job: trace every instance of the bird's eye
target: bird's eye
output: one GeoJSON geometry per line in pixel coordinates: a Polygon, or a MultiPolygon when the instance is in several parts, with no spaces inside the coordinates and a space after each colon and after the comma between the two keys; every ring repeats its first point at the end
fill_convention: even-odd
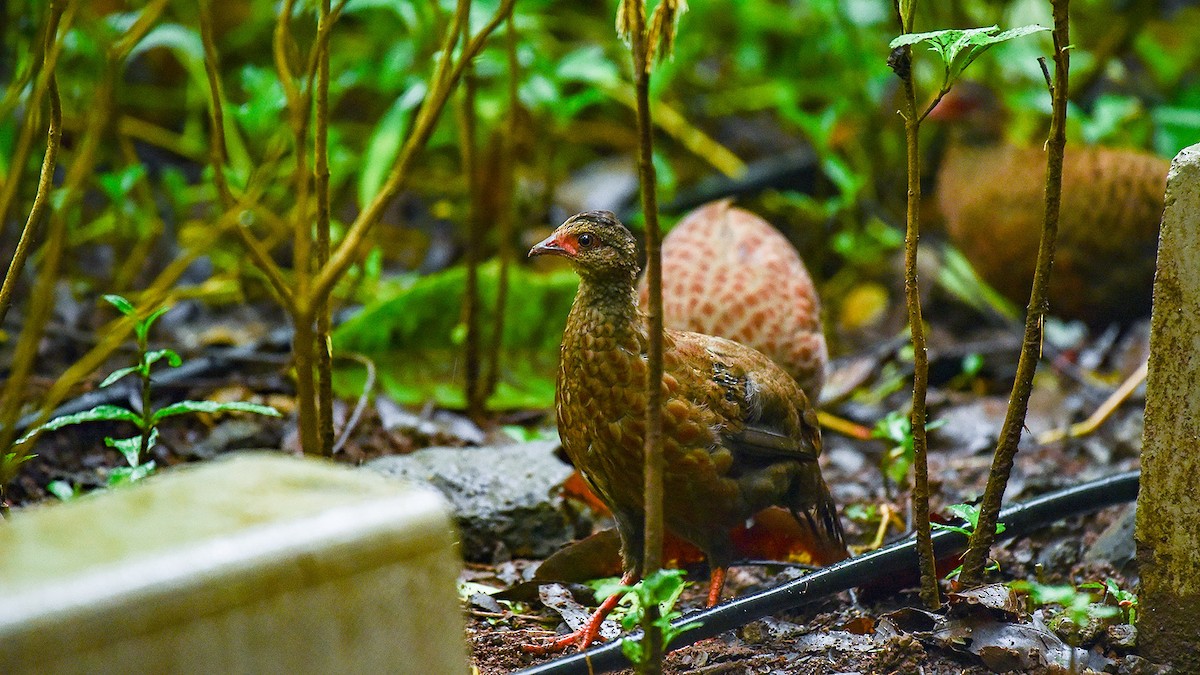
{"type": "Polygon", "coordinates": [[[593,246],[595,242],[595,238],[590,233],[584,233],[579,235],[577,240],[580,246],[584,248],[589,248],[593,246]]]}

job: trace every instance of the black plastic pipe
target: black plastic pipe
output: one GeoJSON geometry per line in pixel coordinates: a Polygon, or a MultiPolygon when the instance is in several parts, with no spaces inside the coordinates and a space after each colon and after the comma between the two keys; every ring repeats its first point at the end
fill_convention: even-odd
{"type": "MultiPolygon", "coordinates": [[[[674,640],[669,647],[671,651],[744,625],[761,618],[826,596],[881,580],[887,576],[916,569],[917,557],[914,540],[910,538],[822,569],[774,588],[740,598],[713,608],[691,613],[675,623],[699,622],[699,626],[685,632],[674,640]]],[[[1140,472],[1132,471],[1111,476],[1043,495],[1001,511],[999,520],[1007,526],[997,539],[1006,539],[1025,535],[1067,517],[1083,514],[1136,499],[1140,472]]],[[[631,665],[622,653],[620,639],[585,652],[566,656],[520,671],[525,675],[567,675],[609,672],[631,665]]],[[[938,559],[963,552],[968,538],[956,532],[943,530],[933,534],[935,552],[938,559]]],[[[642,634],[634,632],[623,640],[639,641],[642,634]]]]}

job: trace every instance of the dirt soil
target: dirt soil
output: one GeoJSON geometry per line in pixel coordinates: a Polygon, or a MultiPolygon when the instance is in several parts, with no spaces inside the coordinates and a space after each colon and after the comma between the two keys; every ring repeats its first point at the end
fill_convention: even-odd
{"type": "MultiPolygon", "coordinates": [[[[1078,644],[1079,672],[1164,673],[1136,656],[1136,637],[1121,616],[1074,631],[1061,623],[1059,607],[1036,608],[1018,598],[1016,610],[966,609],[967,600],[937,614],[924,614],[912,588],[870,598],[844,593],[761,620],[670,654],[665,673],[907,673],[1068,672],[1066,641],[1078,644]]],[[[1096,431],[1082,438],[1038,444],[1038,434],[1084,418],[1138,365],[1146,350],[1145,326],[1128,329],[1115,340],[1086,336],[1071,347],[1046,352],[1055,364],[1042,366],[1006,500],[1010,504],[1059,488],[1136,467],[1141,440],[1141,394],[1136,394],[1096,431]]],[[[946,423],[931,432],[930,470],[934,510],[947,515],[946,506],[978,499],[984,485],[1015,362],[1012,334],[988,328],[963,337],[935,327],[931,334],[932,376],[929,417],[946,423]],[[963,373],[963,356],[980,352],[984,366],[971,374],[963,373]]],[[[274,404],[286,414],[284,419],[190,417],[165,428],[155,459],[159,467],[204,460],[230,450],[265,447],[298,452],[286,356],[277,350],[252,363],[243,362],[216,376],[185,381],[160,394],[173,399],[225,396],[274,404]]],[[[1121,589],[1136,589],[1131,534],[1121,535],[1120,523],[1128,523],[1127,506],[1067,520],[998,546],[994,553],[999,568],[991,581],[1035,579],[1054,584],[1114,581],[1121,589]]],[[[506,674],[552,658],[526,654],[521,645],[542,642],[566,629],[562,615],[538,602],[510,603],[488,598],[489,592],[527,579],[540,561],[502,560],[487,565],[471,564],[463,572],[464,597],[472,662],[480,675],[506,674]]],[[[884,506],[895,514],[884,542],[903,537],[909,494],[901,487],[885,484],[879,465],[891,445],[881,440],[857,440],[826,430],[824,468],[852,544],[863,551],[876,535],[884,506]]],[[[102,486],[108,470],[124,463],[120,454],[103,446],[103,436],[129,431],[93,425],[47,437],[8,494],[16,507],[51,499],[45,485],[63,479],[86,490],[102,486]]],[[[825,409],[869,428],[890,411],[907,409],[906,361],[899,349],[872,362],[843,361],[835,379],[868,372],[851,397],[825,409]]],[[[500,434],[498,426],[475,438],[461,432],[461,415],[426,433],[385,431],[374,407],[369,406],[339,458],[354,465],[380,455],[408,452],[429,445],[489,443],[500,434]]],[[[743,596],[796,577],[795,568],[747,566],[732,569],[723,597],[743,596]]],[[[701,569],[679,603],[684,611],[702,606],[707,571],[701,569]]],[[[553,423],[541,412],[508,418],[535,427],[553,423]]],[[[354,402],[344,402],[336,410],[340,425],[354,402]]],[[[595,605],[584,593],[585,613],[595,605]]]]}

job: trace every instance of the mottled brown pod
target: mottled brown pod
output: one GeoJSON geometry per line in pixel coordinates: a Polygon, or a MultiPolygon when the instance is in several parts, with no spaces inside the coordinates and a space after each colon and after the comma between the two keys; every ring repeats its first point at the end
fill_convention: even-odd
{"type": "MultiPolygon", "coordinates": [[[[797,251],[785,237],[761,217],[723,201],[706,204],[690,213],[671,230],[662,243],[664,321],[666,327],[725,337],[759,350],[784,368],[815,402],[826,379],[827,348],[820,317],[820,302],[813,282],[797,251]]],[[[646,308],[647,290],[644,278],[639,287],[640,303],[646,308]]]]}

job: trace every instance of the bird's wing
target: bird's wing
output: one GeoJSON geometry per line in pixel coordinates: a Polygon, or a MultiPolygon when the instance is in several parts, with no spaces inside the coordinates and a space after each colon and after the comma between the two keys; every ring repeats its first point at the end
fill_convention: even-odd
{"type": "Polygon", "coordinates": [[[676,368],[686,367],[707,373],[709,386],[698,392],[699,403],[716,412],[723,422],[719,435],[722,444],[734,450],[766,458],[774,457],[813,461],[820,455],[821,445],[816,416],[805,394],[789,375],[763,354],[730,340],[689,332],[669,330],[674,364],[676,368]]]}

